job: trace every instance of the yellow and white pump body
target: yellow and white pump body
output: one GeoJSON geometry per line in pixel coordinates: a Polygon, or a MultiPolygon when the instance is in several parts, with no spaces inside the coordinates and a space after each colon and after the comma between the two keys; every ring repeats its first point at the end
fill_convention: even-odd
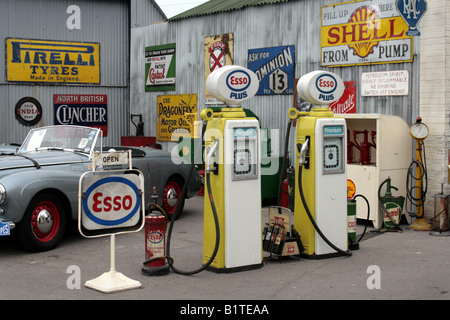
{"type": "Polygon", "coordinates": [[[213,215],[211,201],[214,201],[220,228],[220,241],[217,253],[208,270],[216,272],[232,272],[262,267],[262,250],[261,227],[262,223],[261,210],[260,134],[259,123],[256,118],[247,118],[243,109],[239,107],[241,102],[250,98],[257,92],[259,85],[257,77],[251,70],[238,66],[225,66],[212,72],[207,79],[206,87],[209,93],[218,99],[224,102],[227,107],[215,112],[211,109],[204,109],[201,113],[202,120],[207,122],[205,133],[205,168],[209,175],[212,197],[206,187],[204,198],[204,239],[203,260],[205,264],[211,258],[215,246],[216,236],[215,222],[213,215]]]}
{"type": "Polygon", "coordinates": [[[344,251],[348,250],[347,229],[347,171],[346,136],[347,132],[345,119],[335,117],[328,104],[338,100],[343,95],[344,87],[342,79],[334,73],[322,71],[314,71],[301,77],[297,85],[297,89],[301,97],[312,104],[311,111],[304,112],[293,108],[289,109],[288,115],[290,119],[298,119],[297,123],[296,142],[297,150],[296,173],[298,173],[301,168],[301,176],[296,174],[295,185],[295,195],[294,226],[300,235],[305,249],[303,255],[312,258],[325,258],[337,254],[336,249],[329,245],[318,232],[308,216],[300,194],[297,190],[301,187],[308,207],[311,214],[322,234],[336,247],[344,251]]]}

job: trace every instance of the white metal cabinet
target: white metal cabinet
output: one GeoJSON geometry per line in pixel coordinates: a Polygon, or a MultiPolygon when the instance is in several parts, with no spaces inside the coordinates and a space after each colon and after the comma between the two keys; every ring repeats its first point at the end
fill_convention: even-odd
{"type": "MultiPolygon", "coordinates": [[[[389,177],[391,178],[391,185],[399,189],[397,190],[391,190],[393,196],[402,196],[406,197],[406,181],[408,168],[412,160],[411,138],[409,134],[409,127],[405,121],[401,118],[393,115],[371,114],[341,114],[341,116],[346,119],[347,127],[350,138],[354,143],[353,132],[355,130],[361,131],[368,130],[368,140],[372,143],[371,134],[371,130],[376,132],[375,140],[376,148],[370,147],[371,161],[370,165],[362,165],[359,163],[360,151],[356,148],[352,146],[353,156],[353,163],[348,163],[348,179],[354,182],[355,188],[355,194],[362,194],[368,199],[370,207],[370,218],[375,228],[381,228],[383,224],[383,215],[378,203],[378,189],[382,182],[389,177]]],[[[367,207],[365,202],[362,198],[357,198],[357,219],[367,219],[367,207]]],[[[381,196],[385,196],[386,184],[381,191],[381,196]]],[[[358,142],[362,143],[362,137],[358,137],[358,142]]],[[[406,218],[411,218],[406,214],[406,218]]]]}

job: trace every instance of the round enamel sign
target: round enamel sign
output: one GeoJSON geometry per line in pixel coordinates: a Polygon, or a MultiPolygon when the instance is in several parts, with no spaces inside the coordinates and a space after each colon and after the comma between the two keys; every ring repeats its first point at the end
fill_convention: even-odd
{"type": "Polygon", "coordinates": [[[313,71],[301,77],[297,85],[297,90],[303,99],[310,102],[315,105],[328,105],[340,99],[345,89],[342,79],[336,74],[324,71],[313,71]]]}
{"type": "Polygon", "coordinates": [[[240,105],[240,103],[254,96],[259,88],[259,81],[255,73],[252,71],[243,67],[237,66],[224,66],[223,68],[217,69],[208,76],[206,83],[207,90],[212,96],[228,105],[240,105]]]}

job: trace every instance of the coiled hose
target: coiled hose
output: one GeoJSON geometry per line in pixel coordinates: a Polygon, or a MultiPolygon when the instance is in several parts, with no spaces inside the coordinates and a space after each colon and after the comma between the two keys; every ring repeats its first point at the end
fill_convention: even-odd
{"type": "MultiPolygon", "coordinates": [[[[196,274],[204,270],[209,267],[215,258],[216,254],[217,254],[220,242],[220,230],[217,211],[216,208],[211,188],[210,175],[210,170],[206,170],[205,177],[207,190],[209,195],[209,198],[214,217],[216,233],[216,240],[214,249],[213,253],[208,261],[203,265],[199,268],[191,271],[184,271],[176,268],[173,264],[173,260],[170,256],[170,243],[174,222],[179,213],[179,204],[181,201],[178,202],[170,224],[167,239],[167,256],[166,258],[170,267],[175,273],[185,275],[191,275],[196,274]]],[[[192,163],[188,177],[188,179],[184,185],[179,199],[184,199],[187,189],[188,182],[189,182],[195,167],[194,163],[192,163]]]]}

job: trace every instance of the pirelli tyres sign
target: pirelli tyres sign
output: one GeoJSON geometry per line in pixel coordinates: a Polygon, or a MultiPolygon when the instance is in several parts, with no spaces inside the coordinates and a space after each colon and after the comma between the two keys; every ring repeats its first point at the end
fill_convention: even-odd
{"type": "Polygon", "coordinates": [[[74,42],[12,38],[7,38],[5,46],[6,48],[6,80],[13,82],[65,83],[78,84],[100,84],[100,44],[88,42],[74,42]]]}

